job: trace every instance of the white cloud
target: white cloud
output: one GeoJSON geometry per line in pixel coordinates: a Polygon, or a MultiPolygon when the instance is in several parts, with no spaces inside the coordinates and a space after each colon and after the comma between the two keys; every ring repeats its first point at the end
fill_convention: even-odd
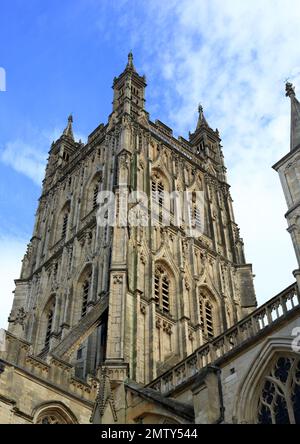
{"type": "Polygon", "coordinates": [[[20,140],[15,140],[17,141],[8,142],[2,152],[0,157],[2,161],[6,164],[10,166],[17,171],[24,174],[34,181],[37,185],[41,184],[44,174],[45,164],[45,157],[44,153],[37,148],[29,145],[25,143],[20,140]]]}
{"type": "Polygon", "coordinates": [[[12,292],[14,289],[14,279],[19,278],[21,267],[21,260],[26,250],[26,241],[21,239],[0,237],[0,280],[1,284],[0,303],[0,328],[7,328],[7,320],[12,306],[13,296],[12,292]]]}
{"type": "MultiPolygon", "coordinates": [[[[19,139],[7,142],[3,149],[0,152],[0,161],[11,167],[16,171],[25,175],[31,179],[36,184],[40,186],[44,177],[46,164],[47,154],[50,149],[52,141],[58,139],[63,132],[55,128],[53,131],[41,131],[37,137],[36,132],[32,132],[32,139],[30,143],[27,143],[19,139]]],[[[80,140],[84,143],[86,139],[86,136],[81,134],[74,134],[75,140],[80,140]]]]}

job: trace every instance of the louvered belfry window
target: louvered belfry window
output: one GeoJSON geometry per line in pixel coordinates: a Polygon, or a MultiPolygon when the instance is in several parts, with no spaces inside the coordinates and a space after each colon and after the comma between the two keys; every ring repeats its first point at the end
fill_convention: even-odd
{"type": "Polygon", "coordinates": [[[93,191],[93,209],[95,209],[96,208],[98,204],[97,203],[97,199],[99,191],[99,184],[97,184],[99,183],[95,184],[93,191]]]}
{"type": "Polygon", "coordinates": [[[83,317],[86,315],[87,311],[88,300],[90,284],[90,280],[88,279],[84,281],[82,289],[82,306],[81,317],[83,317]]]}
{"type": "Polygon", "coordinates": [[[201,222],[201,218],[200,209],[195,205],[197,204],[193,204],[190,209],[190,214],[191,224],[193,228],[200,229],[202,225],[201,222]]]}
{"type": "Polygon", "coordinates": [[[65,238],[66,237],[68,222],[68,213],[65,213],[64,218],[63,216],[62,232],[62,238],[65,238]]]}
{"type": "Polygon", "coordinates": [[[202,331],[208,340],[213,338],[215,334],[214,327],[214,316],[213,307],[211,303],[207,300],[204,299],[201,294],[199,302],[200,319],[200,323],[202,331]]]}
{"type": "Polygon", "coordinates": [[[54,303],[48,311],[47,316],[47,323],[45,341],[45,347],[49,347],[52,330],[53,325],[54,309],[54,303]]]}
{"type": "Polygon", "coordinates": [[[157,267],[155,272],[154,283],[154,293],[156,306],[161,310],[166,313],[170,313],[170,282],[169,277],[163,267],[157,267]]]}
{"type": "Polygon", "coordinates": [[[163,183],[159,180],[155,178],[153,178],[151,183],[152,197],[153,202],[157,204],[161,207],[163,206],[164,202],[164,196],[165,188],[163,183]]]}

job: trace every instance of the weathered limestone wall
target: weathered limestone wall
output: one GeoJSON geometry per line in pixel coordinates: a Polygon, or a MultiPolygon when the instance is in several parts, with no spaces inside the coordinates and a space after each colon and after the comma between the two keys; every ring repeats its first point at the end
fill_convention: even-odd
{"type": "Polygon", "coordinates": [[[0,381],[0,423],[11,423],[16,424],[37,422],[40,412],[58,408],[68,418],[68,422],[89,423],[95,398],[97,393],[98,386],[96,380],[90,380],[89,384],[78,380],[74,376],[74,370],[68,363],[53,357],[48,357],[47,362],[41,360],[30,355],[30,345],[18,339],[7,333],[6,342],[6,350],[0,353],[1,366],[0,381]]]}

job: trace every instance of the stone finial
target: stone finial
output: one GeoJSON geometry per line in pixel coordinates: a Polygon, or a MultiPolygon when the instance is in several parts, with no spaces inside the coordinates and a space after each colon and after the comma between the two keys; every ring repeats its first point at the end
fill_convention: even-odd
{"type": "Polygon", "coordinates": [[[289,97],[295,97],[295,88],[293,84],[289,82],[286,82],[286,96],[289,97]]]}
{"type": "Polygon", "coordinates": [[[131,70],[135,71],[135,68],[133,62],[133,54],[131,50],[128,55],[128,62],[126,68],[131,70]]]}
{"type": "Polygon", "coordinates": [[[196,129],[199,129],[201,125],[209,126],[204,115],[203,107],[200,103],[198,106],[198,111],[199,115],[196,129]]]}
{"type": "Polygon", "coordinates": [[[73,122],[73,117],[71,113],[68,118],[68,123],[66,128],[64,129],[63,134],[64,135],[74,140],[73,130],[72,126],[73,122]]]}
{"type": "Polygon", "coordinates": [[[295,92],[295,88],[293,84],[289,82],[286,82],[286,96],[291,99],[291,116],[290,143],[290,147],[291,151],[300,146],[300,104],[296,96],[295,92]]]}

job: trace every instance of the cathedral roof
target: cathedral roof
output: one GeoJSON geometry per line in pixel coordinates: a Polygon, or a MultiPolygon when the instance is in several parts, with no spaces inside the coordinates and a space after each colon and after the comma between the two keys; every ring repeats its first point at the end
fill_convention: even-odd
{"type": "Polygon", "coordinates": [[[159,392],[155,390],[141,385],[133,381],[128,379],[125,384],[126,387],[137,394],[141,397],[150,401],[156,404],[159,404],[168,410],[190,421],[191,422],[195,422],[194,408],[188,404],[179,401],[171,398],[168,398],[159,392]]]}

